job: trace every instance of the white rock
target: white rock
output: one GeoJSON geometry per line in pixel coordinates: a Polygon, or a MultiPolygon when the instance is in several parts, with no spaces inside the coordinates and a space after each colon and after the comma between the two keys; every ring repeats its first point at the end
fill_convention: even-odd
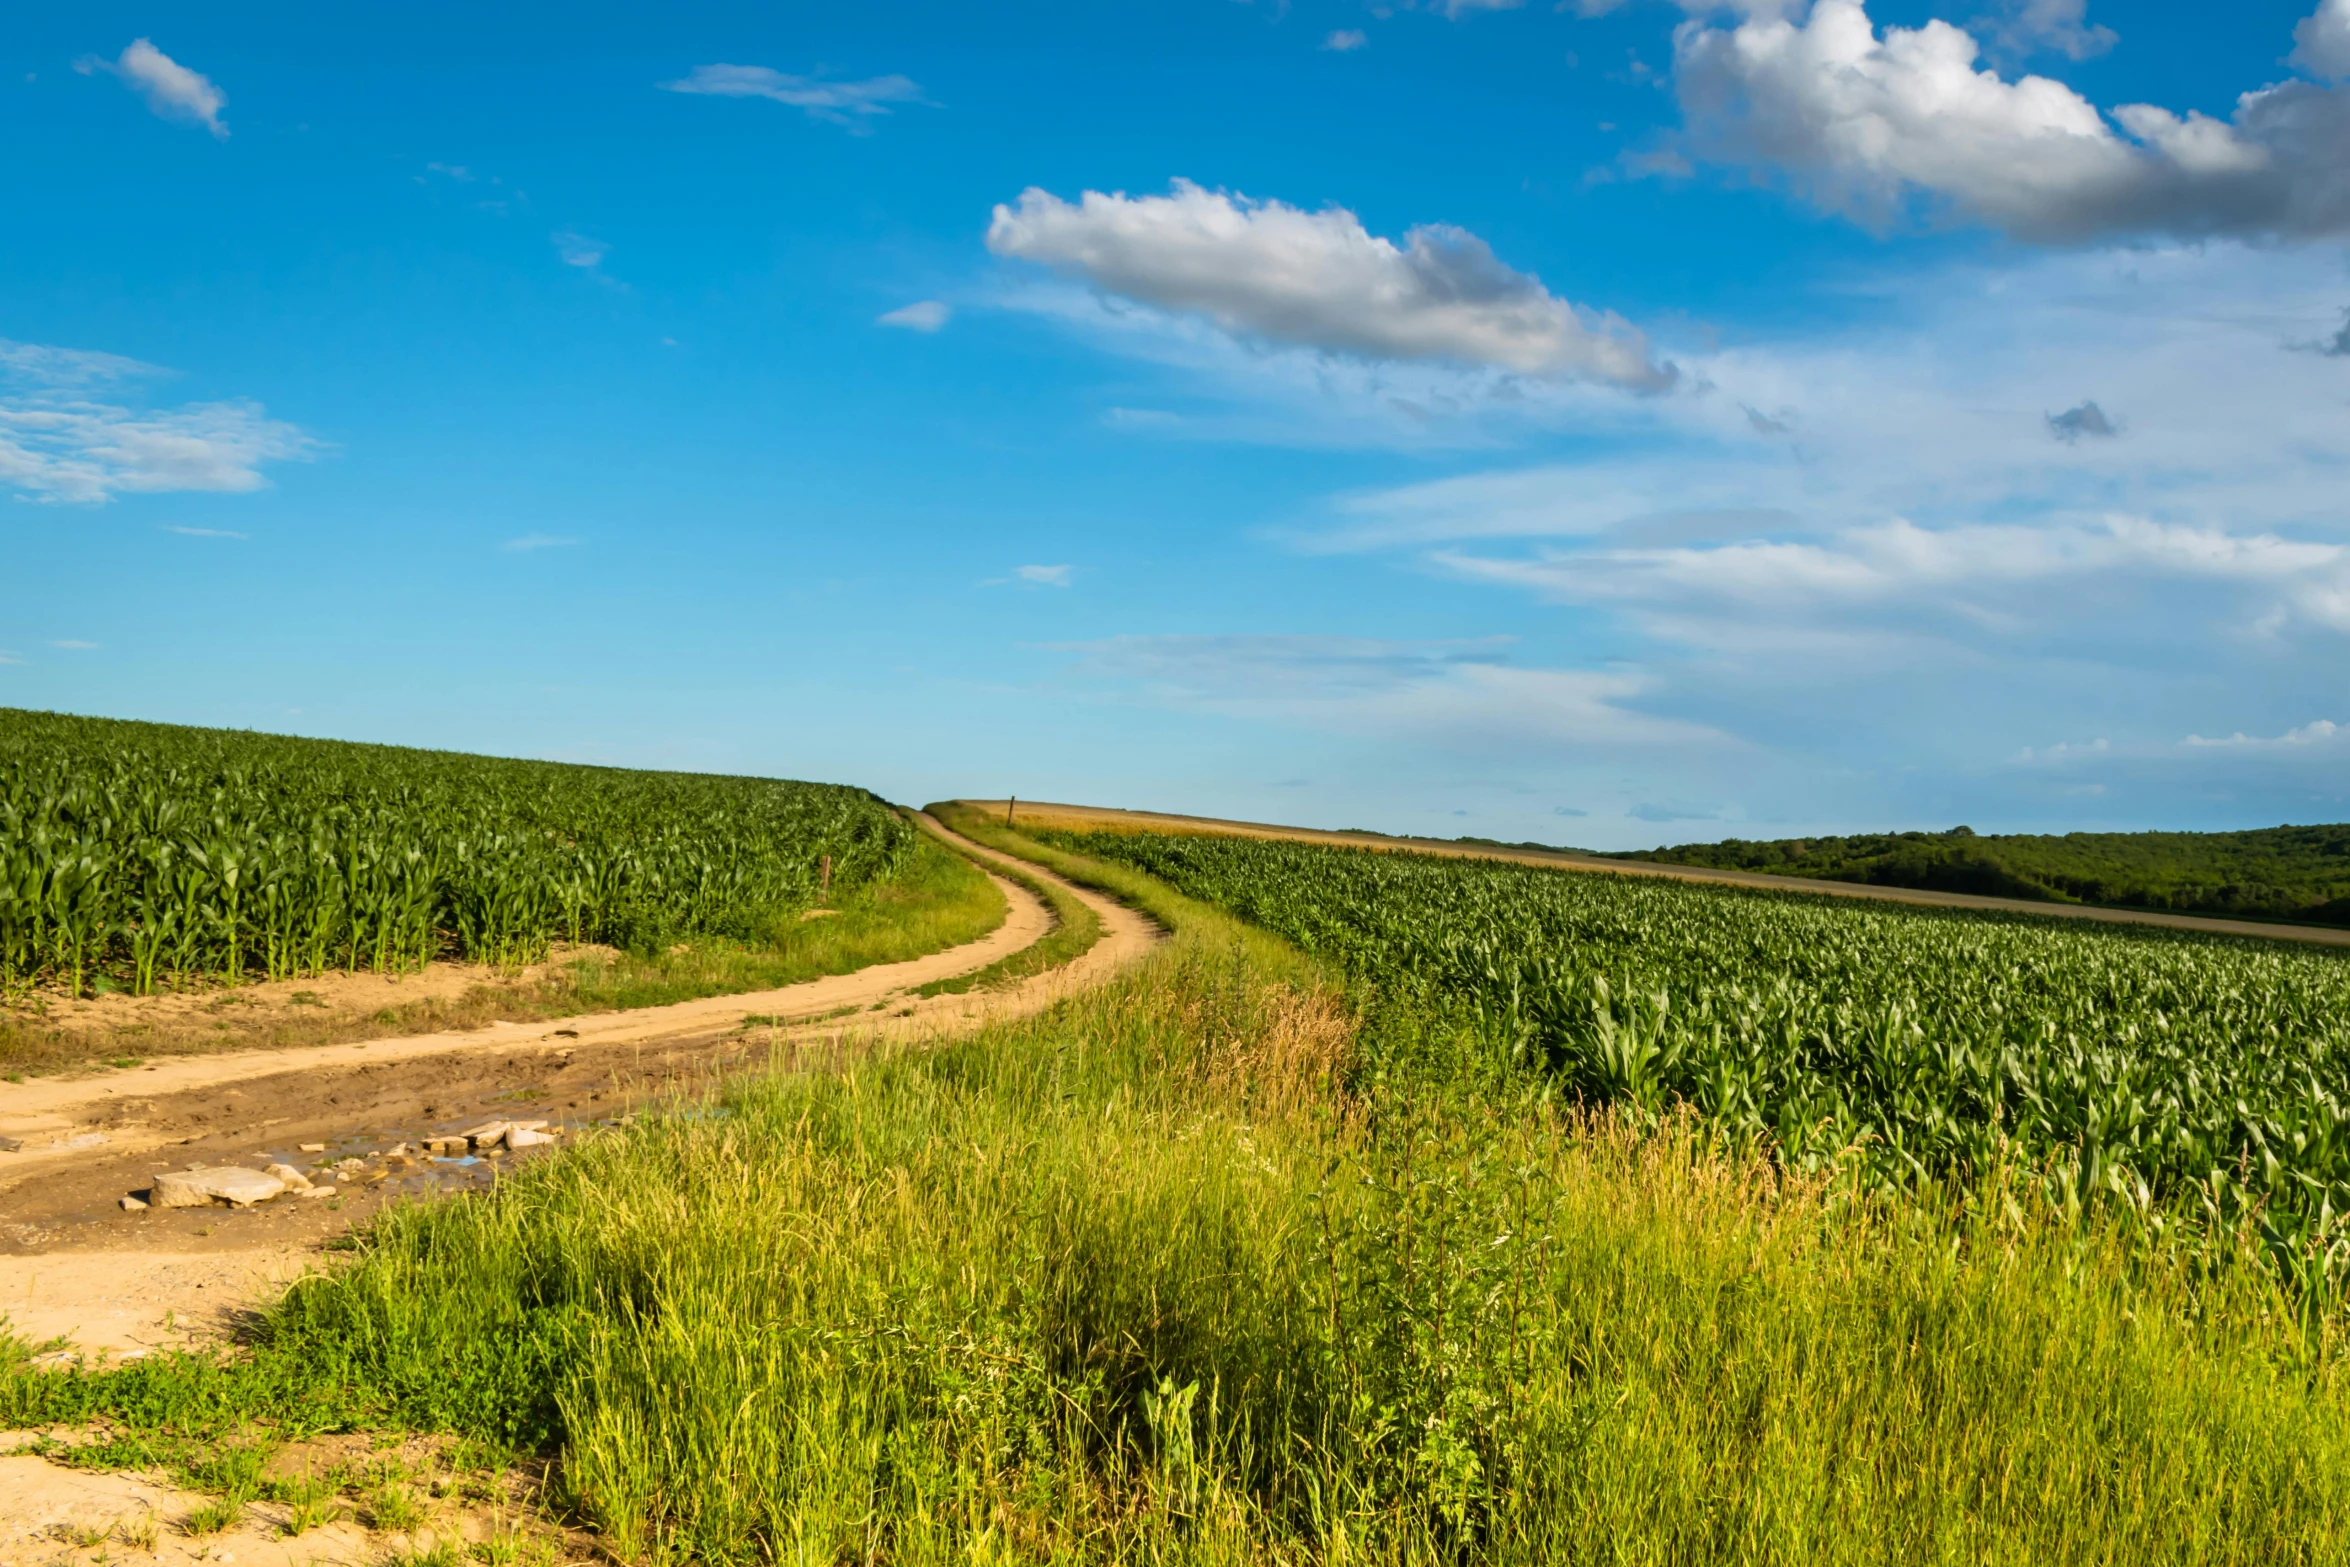
{"type": "Polygon", "coordinates": [[[295,1167],[284,1163],[273,1163],[267,1167],[267,1173],[279,1179],[287,1189],[298,1190],[309,1188],[312,1184],[308,1177],[295,1167]]]}
{"type": "Polygon", "coordinates": [[[297,1146],[299,1151],[307,1153],[318,1153],[326,1151],[328,1145],[324,1143],[304,1143],[297,1146]]]}
{"type": "Polygon", "coordinates": [[[148,1203],[134,1196],[126,1195],[120,1199],[120,1207],[127,1212],[143,1211],[150,1207],[148,1203]]]}
{"type": "Polygon", "coordinates": [[[330,1185],[313,1185],[293,1189],[292,1195],[301,1198],[319,1198],[335,1195],[335,1188],[330,1185]]]}
{"type": "Polygon", "coordinates": [[[216,1200],[241,1208],[276,1197],[285,1190],[285,1183],[272,1175],[242,1167],[229,1166],[168,1173],[157,1176],[152,1189],[152,1203],[162,1207],[186,1207],[209,1206],[216,1200]]]}
{"type": "Polygon", "coordinates": [[[505,1144],[510,1150],[553,1143],[556,1138],[545,1132],[527,1128],[515,1128],[508,1131],[505,1137],[505,1144]]]}

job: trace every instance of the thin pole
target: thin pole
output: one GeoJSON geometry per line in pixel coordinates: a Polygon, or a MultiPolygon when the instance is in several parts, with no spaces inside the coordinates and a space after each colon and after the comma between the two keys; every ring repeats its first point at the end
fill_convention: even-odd
{"type": "Polygon", "coordinates": [[[1007,803],[1006,826],[1008,830],[1013,825],[1014,813],[1016,805],[1016,796],[1008,797],[1007,803]]]}

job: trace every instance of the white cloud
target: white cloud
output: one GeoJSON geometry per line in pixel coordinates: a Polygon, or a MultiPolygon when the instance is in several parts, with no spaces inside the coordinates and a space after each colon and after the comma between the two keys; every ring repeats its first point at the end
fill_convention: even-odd
{"type": "Polygon", "coordinates": [[[26,662],[21,655],[9,650],[0,649],[0,666],[22,665],[26,662]]]}
{"type": "Polygon", "coordinates": [[[2009,0],[2001,11],[1977,24],[1995,49],[2016,59],[2040,50],[2050,50],[2078,62],[2109,52],[2119,40],[2111,28],[2086,22],[2087,0],[2009,0]]]}
{"type": "MultiPolygon", "coordinates": [[[[1817,0],[1805,20],[1757,14],[1728,27],[1688,21],[1676,31],[1677,86],[1694,141],[1718,160],[1778,166],[1821,204],[1883,221],[1915,194],[2025,239],[2070,242],[2109,234],[2310,238],[2350,231],[2350,187],[2340,150],[2350,133],[2350,91],[2293,80],[2243,93],[2229,121],[2142,104],[2121,105],[2108,117],[2068,86],[2039,75],[2011,81],[1976,67],[1977,41],[1946,21],[1876,32],[1861,0],[1817,0]]],[[[2330,25],[2311,31],[2317,54],[2333,58],[2330,25]]]]}
{"type": "Polygon", "coordinates": [[[891,113],[891,104],[927,104],[918,85],[902,75],[892,74],[859,81],[831,81],[782,73],[766,67],[710,64],[696,67],[687,78],[660,84],[664,90],[688,94],[762,98],[802,109],[810,118],[841,126],[861,135],[869,132],[871,119],[891,113]]]}
{"type": "Polygon", "coordinates": [[[878,317],[878,324],[908,329],[924,333],[935,333],[951,319],[952,311],[948,304],[935,300],[924,300],[891,310],[878,317]]]}
{"type": "Polygon", "coordinates": [[[200,124],[221,140],[230,134],[219,116],[226,100],[220,88],[203,75],[179,64],[142,37],[132,41],[112,63],[90,56],[76,62],[76,70],[85,74],[106,70],[143,95],[152,111],[160,117],[200,124]]]}
{"type": "Polygon", "coordinates": [[[528,553],[546,549],[576,546],[580,541],[574,537],[552,535],[536,532],[504,541],[500,546],[501,551],[512,553],[528,553]]]}
{"type": "Polygon", "coordinates": [[[2350,78],[2350,0],[2323,0],[2317,10],[2296,26],[2293,62],[2312,74],[2324,78],[2350,78]]]}
{"type": "Polygon", "coordinates": [[[247,534],[238,531],[202,528],[177,525],[166,525],[165,531],[184,536],[203,538],[216,538],[236,540],[244,540],[248,538],[247,534]]]}
{"type": "Polygon", "coordinates": [[[1549,293],[1536,278],[1508,269],[1474,234],[1443,224],[1410,229],[1402,246],[1367,232],[1356,215],[1336,206],[1312,213],[1278,202],[1237,198],[1178,179],[1169,195],[1138,198],[1088,191],[1074,204],[1035,187],[994,211],[986,239],[996,254],[1040,263],[1106,293],[1160,310],[1203,316],[1224,333],[1376,361],[1436,361],[1598,381],[1638,391],[1659,391],[1673,384],[1675,371],[1655,360],[1644,337],[1617,317],[1583,310],[1549,293]]]}
{"type": "Polygon", "coordinates": [[[2338,724],[2329,720],[2320,719],[2273,737],[2251,737],[2240,731],[2224,739],[2209,739],[2192,733],[2181,743],[2186,746],[2200,748],[2302,748],[2350,738],[2350,724],[2338,724]]]}
{"type": "Polygon", "coordinates": [[[566,229],[554,233],[551,238],[563,263],[573,267],[592,270],[599,268],[604,258],[609,252],[609,246],[603,241],[566,229]]]}
{"type": "Polygon", "coordinates": [[[162,410],[144,410],[90,396],[94,384],[158,376],[162,371],[117,356],[0,341],[0,484],[16,487],[45,502],[103,503],[117,494],[177,491],[249,491],[265,486],[259,467],[267,461],[306,460],[321,451],[321,444],[291,424],[269,419],[259,404],[244,400],[198,403],[162,410]]]}
{"type": "Polygon", "coordinates": [[[1621,427],[1577,458],[1337,495],[1291,524],[1290,542],[1306,550],[1395,551],[1418,569],[1546,605],[1544,640],[1647,680],[1638,708],[1747,739],[1755,763],[1694,781],[1686,765],[1592,776],[1599,800],[1731,801],[1798,834],[1857,819],[1909,823],[1989,818],[2024,827],[2089,825],[2058,773],[2088,766],[2110,787],[2093,819],[2130,827],[2225,820],[2337,819],[2350,797],[2336,747],[2183,751],[2181,733],[2272,735],[2336,707],[2350,621],[2350,432],[2340,360],[2291,351],[2341,320],[2341,258],[2325,249],[2220,244],[2029,255],[1870,278],[1823,277],[1852,324],[1779,341],[1752,338],[1683,359],[1691,393],[1668,399],[1619,400],[1621,427]],[[2052,440],[2048,413],[2107,386],[2129,389],[2121,439],[2052,440]],[[2018,749],[2066,735],[2111,737],[2108,758],[2081,743],[2017,770],[2018,749]],[[1746,410],[1765,410],[1784,433],[1758,431],[1746,410]]]}
{"type": "Polygon", "coordinates": [[[1161,635],[1120,637],[1063,646],[1090,676],[1132,684],[1150,703],[1373,738],[1400,738],[1452,752],[1482,754],[1528,744],[1550,751],[1597,745],[1650,752],[1715,749],[1728,743],[1717,730],[1645,713],[1628,705],[1653,684],[1642,675],[1590,670],[1519,668],[1505,663],[1506,639],[1409,642],[1327,636],[1249,635],[1161,635]]]}
{"type": "Polygon", "coordinates": [[[1355,51],[1366,47],[1369,41],[1366,33],[1358,29],[1338,29],[1330,32],[1320,46],[1323,50],[1342,53],[1355,51]]]}
{"type": "Polygon", "coordinates": [[[91,641],[68,639],[52,640],[49,645],[54,648],[71,651],[97,651],[101,645],[91,641]]]}
{"type": "Polygon", "coordinates": [[[2062,629],[2067,605],[2084,614],[2108,607],[2083,596],[2089,585],[2140,588],[2176,581],[2248,589],[2261,614],[2350,633],[2350,547],[2115,516],[2098,523],[2031,526],[1989,523],[1929,530],[1902,519],[1846,530],[1820,541],[1747,540],[1698,546],[1540,551],[1526,558],[1500,558],[1440,550],[1433,559],[1467,578],[1529,587],[1560,603],[1621,604],[1682,639],[1737,640],[1736,630],[1784,626],[1808,640],[1836,631],[2029,644],[2046,628],[2062,629]]]}
{"type": "Polygon", "coordinates": [[[1021,581],[1033,585],[1066,588],[1071,586],[1072,566],[1065,564],[1046,565],[1023,565],[1015,568],[1014,576],[1021,581]]]}

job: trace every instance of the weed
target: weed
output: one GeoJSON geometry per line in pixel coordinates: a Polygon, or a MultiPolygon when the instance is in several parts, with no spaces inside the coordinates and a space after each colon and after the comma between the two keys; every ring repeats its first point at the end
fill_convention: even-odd
{"type": "Polygon", "coordinates": [[[201,1538],[220,1533],[237,1525],[245,1516],[248,1504],[244,1499],[221,1497],[201,1504],[192,1510],[181,1523],[182,1532],[192,1538],[201,1538]]]}
{"type": "Polygon", "coordinates": [[[116,1535],[121,1543],[133,1549],[150,1554],[154,1553],[159,1533],[158,1520],[151,1511],[131,1521],[118,1520],[115,1525],[116,1535]]]}
{"type": "Polygon", "coordinates": [[[91,1524],[68,1521],[52,1526],[52,1536],[78,1549],[93,1549],[102,1545],[113,1535],[115,1526],[112,1522],[91,1524]]]}
{"type": "Polygon", "coordinates": [[[341,1514],[341,1506],[330,1496],[322,1496],[294,1502],[289,1506],[286,1517],[281,1526],[281,1534],[288,1538],[298,1537],[311,1529],[333,1523],[341,1514]]]}
{"type": "Polygon", "coordinates": [[[379,1483],[366,1495],[365,1516],[370,1527],[382,1532],[409,1533],[423,1521],[424,1509],[409,1486],[394,1482],[379,1483]]]}

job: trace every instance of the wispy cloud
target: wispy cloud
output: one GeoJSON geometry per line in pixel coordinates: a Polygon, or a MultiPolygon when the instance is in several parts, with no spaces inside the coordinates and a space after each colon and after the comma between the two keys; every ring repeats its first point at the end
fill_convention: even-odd
{"type": "Polygon", "coordinates": [[[589,270],[599,269],[610,248],[604,241],[569,229],[555,231],[550,237],[564,265],[589,270]]]}
{"type": "Polygon", "coordinates": [[[247,400],[205,402],[152,411],[92,395],[100,385],[110,385],[120,399],[133,383],[165,373],[133,360],[100,353],[0,341],[0,483],[23,491],[36,500],[95,504],[119,494],[179,491],[249,491],[265,486],[260,467],[270,461],[307,460],[323,451],[323,444],[291,424],[269,418],[260,404],[247,400]]]}
{"type": "Polygon", "coordinates": [[[1654,684],[1644,675],[1604,671],[1515,667],[1508,662],[1508,640],[1406,641],[1307,635],[1145,635],[1060,645],[1091,678],[1124,684],[1143,702],[1347,734],[1407,740],[1457,754],[1488,755],[1603,745],[1616,753],[1713,750],[1729,743],[1717,730],[1643,712],[1631,704],[1654,684]]]}
{"type": "Polygon", "coordinates": [[[76,62],[75,69],[85,76],[100,71],[111,73],[145,98],[151,111],[158,116],[201,125],[221,140],[230,135],[219,114],[226,102],[225,93],[207,77],[178,63],[143,37],[135,40],[112,62],[91,55],[76,62]]]}
{"type": "Polygon", "coordinates": [[[179,525],[166,525],[164,531],[190,537],[241,540],[247,539],[248,535],[239,531],[195,527],[179,525]]]}
{"type": "Polygon", "coordinates": [[[877,318],[878,324],[912,330],[923,333],[934,333],[946,325],[952,315],[951,307],[939,300],[924,300],[888,311],[877,318]]]}
{"type": "Polygon", "coordinates": [[[1360,50],[1368,45],[1369,39],[1364,31],[1357,29],[1338,29],[1330,32],[1319,47],[1326,51],[1346,53],[1360,50]]]}
{"type": "Polygon", "coordinates": [[[100,649],[100,644],[92,641],[68,639],[50,641],[49,646],[60,650],[77,651],[93,651],[100,649]]]}
{"type": "Polygon", "coordinates": [[[2332,707],[2350,634],[2350,528],[2340,482],[2350,463],[2339,360],[2278,352],[2340,322],[2340,259],[2314,249],[2215,245],[2050,254],[1837,284],[1874,302],[1865,324],[1686,356],[1693,396],[1629,401],[1622,435],[1583,457],[1338,495],[1287,535],[1301,550],[1397,551],[1423,570],[1524,595],[1552,608],[1551,634],[1650,678],[1637,706],[1739,735],[1773,759],[1753,783],[1701,789],[1659,775],[1618,798],[1675,804],[1736,797],[1755,815],[1812,824],[2010,809],[2038,822],[2079,820],[2072,782],[2110,783],[2099,809],[2149,827],[2235,799],[2250,820],[2308,819],[2350,792],[2318,763],[2341,752],[2310,741],[2181,747],[2179,734],[2275,736],[2332,707]],[[2055,397],[2105,385],[2130,389],[2127,421],[2108,410],[2055,397]],[[2263,726],[2221,700],[2251,692],[2282,719],[2263,726]],[[2109,752],[2046,746],[2065,733],[2109,736],[2109,752]],[[2049,408],[2075,412],[2076,440],[2053,439],[2049,408]]]}
{"type": "Polygon", "coordinates": [[[1072,566],[1065,564],[1049,565],[1023,565],[1015,568],[1014,576],[1023,582],[1034,585],[1064,588],[1071,586],[1072,566]]]}
{"type": "Polygon", "coordinates": [[[2225,738],[2213,739],[2190,733],[2182,743],[2186,746],[2200,748],[2266,749],[2305,747],[2350,740],[2350,724],[2338,724],[2329,720],[2320,719],[2275,736],[2261,737],[2249,736],[2240,731],[2225,738]]]}
{"type": "Polygon", "coordinates": [[[870,134],[873,119],[890,114],[894,105],[921,105],[929,103],[916,83],[903,75],[893,74],[850,82],[787,74],[767,67],[724,64],[699,65],[685,78],[659,84],[663,90],[685,94],[759,98],[799,108],[812,119],[845,127],[855,134],[870,134]]]}
{"type": "Polygon", "coordinates": [[[581,542],[577,537],[558,536],[535,532],[504,541],[500,546],[501,550],[508,553],[528,553],[553,548],[573,547],[581,542]]]}

